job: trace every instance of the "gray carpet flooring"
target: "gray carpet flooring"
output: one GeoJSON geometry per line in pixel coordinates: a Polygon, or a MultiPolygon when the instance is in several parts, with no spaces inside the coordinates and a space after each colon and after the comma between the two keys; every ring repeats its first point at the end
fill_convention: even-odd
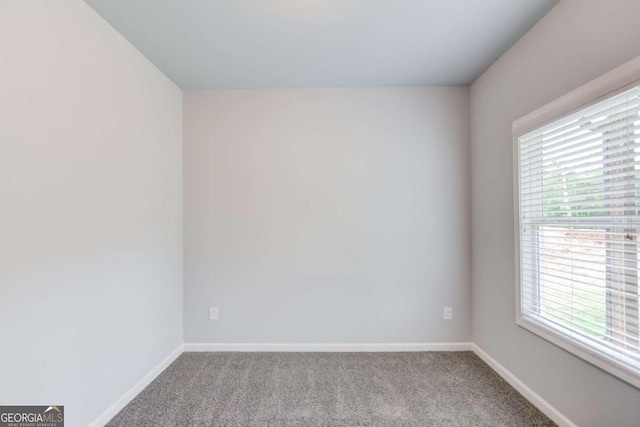
{"type": "Polygon", "coordinates": [[[117,415],[109,422],[108,427],[129,426],[433,426],[553,426],[552,422],[526,400],[472,352],[406,352],[402,353],[184,353],[117,415]]]}

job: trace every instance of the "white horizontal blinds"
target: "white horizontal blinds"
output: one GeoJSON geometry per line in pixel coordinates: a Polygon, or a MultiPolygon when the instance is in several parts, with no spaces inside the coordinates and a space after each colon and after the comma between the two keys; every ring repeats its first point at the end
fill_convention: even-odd
{"type": "Polygon", "coordinates": [[[640,320],[638,304],[638,286],[640,215],[640,86],[624,92],[519,137],[519,168],[521,272],[521,311],[524,318],[542,324],[586,347],[634,370],[640,371],[640,320]]]}

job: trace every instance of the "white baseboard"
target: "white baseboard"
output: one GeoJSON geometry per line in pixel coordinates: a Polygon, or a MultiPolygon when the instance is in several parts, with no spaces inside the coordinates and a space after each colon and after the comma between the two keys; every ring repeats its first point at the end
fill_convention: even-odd
{"type": "Polygon", "coordinates": [[[305,344],[261,343],[184,343],[184,352],[394,352],[447,351],[471,351],[472,344],[468,342],[455,342],[453,343],[374,343],[352,344],[305,344]]]}
{"type": "Polygon", "coordinates": [[[157,365],[153,368],[139,381],[130,389],[126,392],[106,410],[95,419],[89,426],[92,427],[102,427],[107,423],[157,377],[172,363],[183,353],[184,344],[181,344],[171,353],[157,365]]]}
{"type": "Polygon", "coordinates": [[[512,386],[530,402],[557,424],[561,427],[577,427],[577,425],[559,411],[534,391],[525,384],[512,373],[475,344],[472,344],[472,351],[477,355],[512,386]]]}

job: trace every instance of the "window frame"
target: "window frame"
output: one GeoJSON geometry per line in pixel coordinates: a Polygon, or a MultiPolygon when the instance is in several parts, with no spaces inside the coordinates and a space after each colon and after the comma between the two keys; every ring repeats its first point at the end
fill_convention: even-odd
{"type": "Polygon", "coordinates": [[[520,239],[521,222],[520,213],[520,177],[519,164],[520,154],[519,137],[541,127],[598,103],[640,84],[640,56],[617,68],[513,122],[512,130],[513,164],[513,174],[515,262],[515,318],[516,324],[605,371],[640,389],[640,365],[637,371],[620,364],[614,358],[605,356],[604,351],[598,351],[593,343],[580,343],[580,339],[563,336],[561,332],[562,326],[552,325],[541,318],[533,322],[522,314],[522,288],[523,278],[521,266],[522,249],[520,239]]]}

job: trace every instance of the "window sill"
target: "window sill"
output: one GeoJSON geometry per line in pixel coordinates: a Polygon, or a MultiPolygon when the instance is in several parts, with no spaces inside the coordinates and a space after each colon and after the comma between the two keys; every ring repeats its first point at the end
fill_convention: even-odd
{"type": "MultiPolygon", "coordinates": [[[[591,341],[588,345],[581,343],[581,339],[575,337],[571,338],[565,337],[562,333],[558,332],[559,327],[551,324],[545,325],[546,321],[542,318],[534,320],[518,316],[515,322],[520,326],[563,349],[599,368],[611,374],[635,387],[640,389],[640,362],[630,358],[625,359],[632,366],[628,367],[620,364],[606,356],[606,354],[599,352],[591,341]]],[[[603,350],[610,351],[605,349],[603,346],[603,350]]]]}

